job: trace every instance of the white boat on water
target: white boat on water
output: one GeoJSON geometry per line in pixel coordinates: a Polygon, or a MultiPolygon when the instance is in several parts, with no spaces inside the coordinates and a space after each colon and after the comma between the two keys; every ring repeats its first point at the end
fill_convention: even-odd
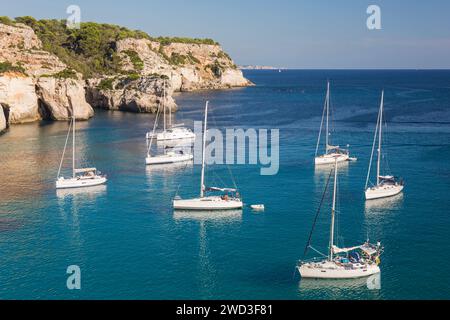
{"type": "Polygon", "coordinates": [[[205,187],[204,180],[205,182],[205,169],[206,147],[207,122],[208,106],[208,100],[205,107],[205,115],[203,135],[202,161],[200,191],[200,195],[198,198],[188,199],[182,199],[177,196],[173,201],[173,208],[176,210],[203,210],[207,211],[216,210],[225,210],[242,209],[243,203],[236,188],[229,188],[205,187]],[[212,193],[221,193],[221,195],[206,195],[207,192],[212,193]]]}
{"type": "Polygon", "coordinates": [[[402,192],[404,187],[403,182],[397,178],[391,175],[381,175],[382,144],[383,111],[384,107],[384,91],[382,91],[381,101],[380,106],[377,123],[374,138],[372,150],[366,182],[365,191],[365,196],[366,200],[370,200],[383,198],[390,197],[394,196],[402,192]],[[378,152],[376,179],[376,184],[369,187],[371,169],[377,137],[378,134],[378,147],[377,154],[378,152]]]}
{"type": "Polygon", "coordinates": [[[72,117],[67,135],[63,153],[61,159],[56,182],[56,189],[77,188],[94,186],[104,184],[107,180],[106,175],[101,174],[96,168],[76,168],[76,123],[75,114],[76,113],[72,112],[72,117]],[[71,131],[72,131],[72,177],[67,177],[61,176],[61,171],[65,154],[67,147],[68,142],[71,131]]]}
{"type": "MultiPolygon", "coordinates": [[[[349,161],[350,159],[349,151],[338,146],[334,146],[330,144],[329,120],[330,110],[330,82],[327,82],[327,90],[324,108],[321,123],[318,139],[316,147],[315,158],[315,165],[330,165],[335,163],[335,161],[340,162],[349,161]],[[321,135],[324,128],[324,119],[325,121],[325,153],[321,155],[318,155],[321,139],[321,135]]],[[[353,157],[352,160],[356,160],[353,157]]]]}
{"type": "Polygon", "coordinates": [[[146,139],[156,139],[157,142],[163,141],[182,140],[191,140],[191,144],[195,138],[195,133],[190,129],[184,126],[184,124],[172,124],[172,110],[168,110],[168,116],[166,116],[167,111],[166,110],[167,108],[165,103],[166,99],[166,83],[164,80],[163,97],[162,101],[163,117],[163,132],[157,132],[153,131],[146,134],[146,139]],[[166,121],[168,117],[168,122],[166,121]]]}
{"type": "Polygon", "coordinates": [[[157,135],[155,134],[159,118],[161,112],[161,108],[158,108],[156,115],[154,124],[153,129],[150,140],[148,144],[146,159],[145,158],[146,165],[158,165],[171,164],[190,161],[194,160],[191,152],[186,152],[185,148],[171,148],[167,146],[163,145],[164,152],[161,154],[152,154],[152,149],[153,141],[157,140],[157,135]]]}
{"type": "MultiPolygon", "coordinates": [[[[335,245],[335,220],[336,208],[337,186],[337,177],[338,165],[336,159],[334,171],[334,181],[333,196],[331,214],[331,225],[329,245],[329,251],[328,255],[323,254],[311,246],[312,230],[305,251],[305,256],[309,248],[321,254],[325,258],[320,258],[307,261],[299,261],[297,268],[302,278],[327,279],[352,279],[366,277],[380,273],[379,265],[382,248],[380,243],[373,245],[368,241],[361,245],[347,248],[340,248],[335,245]]],[[[324,192],[327,192],[329,182],[331,174],[324,192]]],[[[317,215],[320,213],[320,208],[317,215]]],[[[315,222],[313,228],[314,231],[315,222]]]]}

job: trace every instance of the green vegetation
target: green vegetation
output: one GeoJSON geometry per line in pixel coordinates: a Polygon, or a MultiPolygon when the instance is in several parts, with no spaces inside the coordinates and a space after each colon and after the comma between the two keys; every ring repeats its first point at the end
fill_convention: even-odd
{"type": "Polygon", "coordinates": [[[76,71],[67,68],[55,74],[47,74],[40,76],[43,77],[52,77],[62,79],[77,79],[77,75],[76,71]]]}
{"type": "MultiPolygon", "coordinates": [[[[61,61],[68,66],[68,71],[64,71],[60,77],[72,77],[74,72],[79,72],[86,78],[117,74],[122,73],[120,56],[117,52],[116,42],[125,38],[146,39],[161,43],[158,53],[172,65],[182,65],[188,63],[197,64],[201,62],[190,53],[186,55],[174,53],[169,58],[164,51],[164,47],[173,43],[219,45],[213,39],[206,39],[179,37],[151,37],[143,31],[129,29],[115,25],[87,22],[81,23],[80,29],[67,29],[65,20],[48,19],[40,20],[27,16],[11,19],[2,15],[0,23],[11,25],[22,23],[32,28],[42,42],[44,50],[52,53],[59,57],[61,61]]],[[[124,52],[129,56],[134,68],[134,72],[139,72],[144,68],[144,64],[136,52],[129,50],[124,52]]]]}
{"type": "Polygon", "coordinates": [[[127,50],[123,52],[126,54],[127,54],[136,71],[140,71],[143,70],[144,66],[144,63],[140,58],[137,52],[136,52],[132,50],[127,50]]]}
{"type": "MultiPolygon", "coordinates": [[[[142,38],[151,39],[148,35],[141,31],[135,31],[122,27],[116,25],[92,23],[91,22],[81,23],[81,29],[67,29],[65,20],[37,20],[32,17],[19,17],[13,21],[23,23],[32,28],[43,43],[43,49],[57,55],[69,68],[77,71],[83,74],[85,78],[107,74],[114,74],[120,72],[120,59],[116,51],[115,45],[116,41],[127,38],[142,38]]],[[[3,18],[2,21],[8,21],[3,18]]]]}
{"type": "Polygon", "coordinates": [[[213,40],[208,38],[204,39],[197,38],[177,37],[158,37],[156,38],[151,38],[151,40],[159,42],[162,45],[169,45],[172,43],[177,43],[196,44],[217,45],[219,45],[219,43],[213,40]]]}
{"type": "Polygon", "coordinates": [[[114,89],[113,84],[115,80],[114,78],[108,78],[106,79],[102,79],[98,85],[97,86],[98,89],[103,90],[112,90],[114,89]]]}
{"type": "Polygon", "coordinates": [[[14,25],[15,22],[13,20],[6,16],[0,16],[0,23],[7,25],[14,25]]]}
{"type": "Polygon", "coordinates": [[[20,64],[16,65],[14,65],[11,63],[7,61],[3,62],[0,62],[0,74],[2,74],[6,72],[18,72],[24,74],[26,74],[25,70],[20,64]]]}

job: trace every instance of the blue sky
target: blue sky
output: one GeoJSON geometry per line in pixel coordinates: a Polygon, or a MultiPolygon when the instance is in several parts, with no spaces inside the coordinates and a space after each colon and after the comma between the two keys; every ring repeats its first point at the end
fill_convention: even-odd
{"type": "Polygon", "coordinates": [[[203,37],[213,38],[221,43],[238,64],[252,64],[296,68],[450,68],[450,1],[444,0],[419,1],[415,0],[343,0],[282,0],[274,1],[238,0],[216,1],[156,0],[144,1],[134,0],[120,1],[92,0],[50,1],[1,0],[0,14],[12,17],[30,15],[40,18],[66,18],[66,7],[71,4],[80,5],[82,12],[82,20],[113,23],[145,31],[152,35],[203,37]],[[369,31],[366,26],[366,9],[371,3],[381,6],[382,30],[369,31]]]}

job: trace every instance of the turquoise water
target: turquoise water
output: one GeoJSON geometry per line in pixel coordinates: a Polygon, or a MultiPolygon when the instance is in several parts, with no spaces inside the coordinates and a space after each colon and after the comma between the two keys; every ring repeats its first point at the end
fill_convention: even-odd
{"type": "MultiPolygon", "coordinates": [[[[450,299],[449,257],[450,203],[448,195],[450,183],[450,71],[248,71],[246,76],[257,84],[253,87],[224,91],[185,93],[176,97],[181,109],[176,118],[189,125],[203,117],[204,99],[211,100],[211,126],[220,128],[231,127],[280,128],[280,170],[277,176],[260,176],[260,167],[248,165],[233,166],[232,171],[246,203],[265,203],[266,212],[255,213],[248,209],[222,216],[173,214],[171,200],[177,192],[184,197],[197,195],[199,187],[199,166],[193,166],[150,170],[143,164],[146,147],[144,136],[152,123],[153,115],[98,111],[92,121],[79,123],[78,150],[84,164],[93,164],[109,176],[107,186],[84,192],[55,192],[54,183],[68,123],[37,123],[15,126],[0,139],[0,298],[63,299],[323,299],[450,299]],[[339,240],[344,246],[359,243],[367,238],[382,242],[385,248],[381,266],[381,290],[370,290],[360,282],[302,282],[294,273],[295,262],[301,257],[328,172],[315,170],[312,163],[324,98],[327,77],[331,80],[335,143],[349,146],[358,161],[340,168],[339,203],[339,240]],[[388,123],[385,148],[392,172],[404,178],[406,185],[404,195],[367,206],[362,197],[381,90],[385,87],[385,110],[388,123]],[[82,275],[82,290],[70,292],[66,287],[66,267],[79,264],[82,275]]],[[[326,209],[321,216],[313,240],[314,246],[326,251],[329,226],[329,213],[326,209]]],[[[229,177],[227,167],[219,166],[207,177],[229,177]]]]}

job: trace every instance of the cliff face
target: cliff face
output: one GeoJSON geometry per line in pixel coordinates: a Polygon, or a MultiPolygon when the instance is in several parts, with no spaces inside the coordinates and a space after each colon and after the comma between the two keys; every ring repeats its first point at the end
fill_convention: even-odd
{"type": "Polygon", "coordinates": [[[92,107],[135,112],[156,112],[158,106],[165,98],[165,103],[172,111],[176,111],[177,105],[172,96],[173,92],[207,89],[220,89],[252,85],[218,44],[211,40],[205,41],[194,39],[192,43],[185,39],[151,38],[143,33],[128,31],[123,35],[124,29],[116,26],[87,23],[86,29],[79,32],[90,32],[95,28],[112,38],[104,39],[103,45],[95,43],[95,34],[82,37],[84,43],[77,42],[79,38],[66,30],[64,24],[53,21],[40,21],[23,19],[29,26],[18,22],[0,23],[0,101],[3,111],[0,120],[0,129],[8,124],[15,124],[43,119],[66,120],[72,116],[73,109],[78,120],[87,120],[95,114],[92,107]],[[86,74],[86,69],[100,65],[101,72],[86,74]],[[84,61],[90,63],[95,60],[97,64],[82,67],[84,61]],[[112,31],[119,32],[112,37],[112,31]]]}
{"type": "Polygon", "coordinates": [[[57,75],[68,68],[55,56],[42,50],[42,44],[31,28],[21,24],[11,26],[0,24],[0,61],[5,70],[0,75],[0,103],[4,109],[8,109],[7,123],[14,124],[34,121],[42,119],[67,120],[71,115],[72,109],[68,100],[73,101],[75,113],[78,119],[86,120],[93,116],[93,108],[85,101],[84,82],[80,78],[74,79],[61,78],[57,75]]]}
{"type": "Polygon", "coordinates": [[[124,75],[89,81],[88,90],[88,102],[95,107],[101,107],[113,110],[124,110],[138,112],[155,112],[158,104],[162,99],[162,85],[166,83],[167,106],[173,111],[177,108],[175,101],[171,96],[174,91],[189,91],[207,89],[221,89],[248,86],[252,83],[244,78],[242,72],[236,68],[235,64],[219,45],[215,45],[188,43],[172,43],[164,45],[159,42],[146,39],[138,39],[128,38],[116,42],[116,49],[120,59],[123,73],[134,74],[136,79],[132,79],[128,76],[124,75]],[[105,88],[100,85],[102,81],[109,81],[109,87],[105,88]]]}

